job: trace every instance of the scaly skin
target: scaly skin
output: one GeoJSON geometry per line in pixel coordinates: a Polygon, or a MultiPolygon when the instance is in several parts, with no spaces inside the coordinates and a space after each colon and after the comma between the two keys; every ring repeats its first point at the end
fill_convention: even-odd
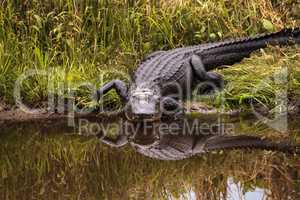
{"type": "Polygon", "coordinates": [[[146,146],[130,142],[131,145],[140,153],[146,156],[157,159],[162,160],[180,160],[188,158],[196,155],[200,155],[206,153],[214,151],[229,150],[266,150],[277,151],[287,153],[299,153],[299,147],[294,146],[284,143],[276,143],[256,137],[243,135],[239,136],[216,136],[216,135],[196,137],[194,136],[182,136],[166,135],[161,139],[151,145],[146,146]]]}
{"type": "MultiPolygon", "coordinates": [[[[300,146],[293,146],[286,142],[276,143],[266,139],[262,139],[254,136],[240,135],[235,136],[231,135],[218,134],[218,130],[214,133],[202,133],[200,129],[194,128],[190,129],[191,125],[187,126],[183,120],[177,121],[178,129],[159,128],[159,126],[148,124],[131,124],[134,129],[129,129],[129,131],[135,130],[136,135],[132,136],[127,136],[128,132],[125,130],[127,126],[125,125],[119,134],[118,137],[113,140],[105,137],[103,132],[98,136],[102,142],[114,147],[121,147],[129,143],[136,151],[148,157],[163,160],[179,160],[188,158],[197,155],[199,155],[213,151],[228,150],[241,149],[254,150],[258,149],[263,150],[269,150],[287,153],[300,153],[300,146]]],[[[170,122],[169,126],[175,122],[170,122]]]]}
{"type": "Polygon", "coordinates": [[[191,79],[189,81],[192,86],[195,81],[198,82],[200,77],[195,76],[195,67],[191,65],[190,61],[191,61],[193,55],[199,56],[204,66],[206,71],[210,70],[223,65],[231,65],[242,60],[244,58],[249,56],[254,51],[261,48],[265,48],[269,44],[278,44],[282,45],[289,44],[289,41],[293,41],[300,44],[300,29],[286,29],[276,33],[264,34],[253,38],[249,37],[221,42],[206,44],[174,49],[156,54],[145,60],[141,63],[136,71],[134,78],[134,86],[131,90],[135,89],[136,85],[145,85],[150,88],[170,82],[178,82],[183,83],[187,81],[186,79],[191,79]]]}
{"type": "MultiPolygon", "coordinates": [[[[222,78],[217,74],[209,71],[223,65],[231,65],[247,57],[254,51],[261,48],[265,48],[269,44],[287,45],[296,43],[300,44],[300,28],[295,29],[285,29],[279,32],[261,35],[251,38],[249,37],[221,42],[198,45],[164,51],[155,52],[147,56],[140,64],[135,72],[133,81],[128,89],[125,83],[119,80],[114,80],[106,84],[97,91],[97,100],[104,94],[115,88],[117,92],[127,104],[130,109],[127,116],[129,120],[147,120],[160,119],[161,113],[175,115],[183,110],[179,100],[184,100],[191,94],[193,89],[200,83],[207,82],[218,88],[222,88],[223,84],[222,78]]],[[[154,140],[150,145],[144,145],[134,142],[130,143],[136,147],[138,151],[146,155],[160,159],[182,159],[195,154],[215,149],[250,148],[275,149],[281,151],[291,151],[291,149],[285,146],[272,144],[262,140],[249,137],[235,138],[231,138],[217,137],[213,136],[209,138],[203,137],[199,139],[192,137],[177,137],[173,136],[167,140],[167,137],[154,140]],[[174,144],[185,147],[183,149],[175,147],[172,145],[174,144]],[[190,141],[186,143],[182,142],[190,141]]],[[[124,146],[128,141],[128,137],[121,136],[115,140],[110,140],[109,138],[101,137],[102,141],[112,146],[124,146]]]]}
{"type": "Polygon", "coordinates": [[[170,110],[175,110],[181,106],[177,100],[184,100],[191,95],[193,89],[200,83],[207,82],[218,88],[222,88],[223,82],[222,77],[213,72],[207,72],[223,65],[231,65],[242,60],[243,58],[247,57],[254,51],[261,48],[265,48],[269,44],[287,45],[295,43],[300,43],[300,28],[295,29],[285,29],[275,33],[265,34],[254,37],[248,37],[220,42],[192,46],[174,49],[166,51],[161,51],[155,52],[147,56],[140,64],[135,72],[133,81],[128,89],[125,83],[119,80],[113,80],[105,85],[97,91],[97,99],[107,92],[112,89],[116,89],[124,101],[127,102],[132,111],[133,117],[141,119],[154,116],[155,114],[170,110]],[[160,110],[156,109],[159,105],[160,110]]]}

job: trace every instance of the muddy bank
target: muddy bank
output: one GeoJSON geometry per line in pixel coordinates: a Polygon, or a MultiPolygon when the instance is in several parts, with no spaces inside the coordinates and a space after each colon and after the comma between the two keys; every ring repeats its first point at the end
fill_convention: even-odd
{"type": "Polygon", "coordinates": [[[76,118],[74,119],[83,118],[98,118],[104,120],[112,120],[122,115],[121,113],[111,114],[104,114],[100,113],[100,114],[96,113],[84,114],[77,113],[70,115],[72,114],[58,113],[52,113],[48,112],[44,109],[35,110],[37,111],[33,113],[31,113],[25,112],[20,109],[14,109],[10,110],[0,111],[0,126],[10,124],[26,122],[43,122],[52,121],[50,122],[58,121],[63,122],[67,121],[68,118],[76,118]]]}
{"type": "MultiPolygon", "coordinates": [[[[18,108],[11,106],[6,105],[2,103],[0,106],[0,125],[6,124],[26,122],[47,121],[57,121],[61,120],[65,121],[69,118],[97,118],[103,120],[112,120],[119,117],[124,117],[124,113],[120,112],[112,112],[108,113],[102,112],[93,112],[86,114],[78,113],[74,112],[68,113],[58,113],[50,112],[45,108],[35,109],[35,112],[26,112],[18,108]]],[[[196,102],[185,106],[186,112],[187,117],[215,117],[221,115],[226,116],[230,118],[249,117],[254,116],[253,111],[249,110],[238,109],[232,110],[220,110],[202,103],[196,102]]],[[[268,109],[261,107],[257,107],[255,111],[265,116],[273,114],[268,109]]],[[[288,110],[288,115],[298,115],[300,114],[298,106],[288,110]]]]}
{"type": "MultiPolygon", "coordinates": [[[[75,112],[63,113],[59,112],[57,113],[48,111],[47,108],[43,108],[35,109],[34,112],[27,112],[15,106],[12,106],[2,103],[0,105],[0,125],[6,123],[30,122],[31,121],[44,121],[51,120],[49,121],[62,120],[66,120],[69,118],[97,118],[107,120],[111,120],[117,117],[124,117],[124,113],[119,111],[106,113],[107,112],[92,112],[85,114],[75,112]]],[[[202,115],[207,116],[214,116],[218,114],[222,114],[230,116],[237,116],[241,114],[241,110],[220,111],[215,108],[209,106],[201,103],[192,103],[184,105],[188,116],[196,116],[198,117],[202,115]]]]}

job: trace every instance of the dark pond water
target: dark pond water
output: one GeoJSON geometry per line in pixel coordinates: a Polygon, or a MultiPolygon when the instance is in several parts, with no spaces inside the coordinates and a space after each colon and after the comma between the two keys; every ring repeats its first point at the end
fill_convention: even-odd
{"type": "MultiPolygon", "coordinates": [[[[95,135],[104,130],[108,133],[110,138],[117,138],[116,134],[125,130],[124,126],[127,122],[120,119],[83,119],[76,120],[72,127],[68,126],[68,122],[63,120],[57,121],[42,121],[2,125],[0,137],[0,199],[250,199],[300,199],[300,162],[299,155],[286,154],[279,152],[256,150],[213,151],[209,153],[195,155],[190,158],[174,161],[163,161],[148,157],[136,151],[134,147],[128,144],[120,148],[114,148],[104,144],[95,135]]],[[[188,137],[196,133],[220,135],[224,134],[237,135],[249,135],[263,137],[273,141],[284,141],[289,140],[293,143],[299,142],[299,135],[300,129],[299,118],[288,119],[289,125],[287,130],[281,132],[254,119],[207,117],[186,119],[186,125],[191,124],[199,128],[187,133],[192,133],[188,137]]],[[[140,133],[142,129],[126,129],[128,135],[132,132],[140,133]]],[[[176,129],[176,123],[172,126],[166,126],[165,130],[176,129]]],[[[151,142],[151,137],[146,140],[139,138],[140,141],[151,142]]],[[[168,121],[167,125],[173,124],[168,121]]]]}

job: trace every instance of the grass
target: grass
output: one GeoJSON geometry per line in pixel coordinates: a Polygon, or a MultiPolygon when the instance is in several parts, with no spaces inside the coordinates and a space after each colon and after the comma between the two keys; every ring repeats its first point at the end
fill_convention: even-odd
{"type": "MultiPolygon", "coordinates": [[[[252,191],[256,186],[268,190],[268,199],[297,199],[299,192],[299,169],[300,161],[298,156],[287,156],[281,153],[256,151],[252,152],[233,151],[207,154],[187,160],[164,162],[147,158],[135,152],[131,148],[113,149],[103,145],[93,137],[84,137],[74,134],[73,130],[66,130],[64,125],[58,126],[53,123],[45,124],[34,123],[30,124],[20,124],[16,127],[7,128],[1,135],[0,156],[0,199],[7,199],[128,199],[167,199],[171,196],[178,198],[182,194],[192,190],[198,198],[213,199],[219,199],[222,195],[226,196],[227,177],[232,177],[235,183],[239,182],[243,187],[242,192],[252,191]]],[[[241,129],[247,132],[247,124],[241,129]]],[[[265,134],[266,130],[256,132],[260,134],[265,134]]],[[[268,131],[270,135],[274,131],[268,131]]]]}
{"type": "Polygon", "coordinates": [[[250,109],[251,105],[255,106],[260,105],[269,109],[273,107],[273,112],[284,103],[280,97],[285,94],[288,99],[287,106],[291,107],[292,105],[296,105],[299,98],[300,90],[300,52],[299,47],[296,46],[292,47],[281,48],[277,47],[270,47],[252,54],[250,58],[246,58],[242,62],[217,71],[222,74],[225,80],[226,85],[223,91],[211,97],[200,96],[197,100],[205,102],[210,105],[219,108],[231,109],[234,108],[250,109]]]}
{"type": "MultiPolygon", "coordinates": [[[[94,105],[89,96],[95,88],[114,78],[119,78],[128,82],[129,76],[136,67],[140,59],[147,54],[156,50],[167,49],[206,42],[210,42],[232,37],[251,35],[278,30],[284,27],[300,26],[299,13],[299,4],[298,0],[271,1],[267,0],[231,1],[218,0],[194,1],[172,1],[172,6],[165,2],[131,1],[126,2],[117,0],[110,1],[98,0],[75,1],[67,0],[48,0],[40,2],[6,0],[1,3],[0,12],[0,96],[1,100],[9,104],[14,104],[13,92],[16,80],[24,73],[29,70],[46,72],[47,76],[40,75],[27,78],[21,86],[22,99],[28,104],[35,107],[43,106],[50,94],[64,98],[75,98],[75,103],[81,107],[90,107],[94,105]]],[[[253,99],[265,104],[274,104],[273,85],[261,89],[258,96],[249,94],[250,88],[255,87],[259,79],[271,75],[257,76],[249,72],[261,72],[270,61],[276,69],[276,62],[286,61],[287,65],[297,67],[298,58],[299,50],[292,48],[271,51],[267,50],[266,54],[262,53],[232,68],[221,71],[228,81],[225,92],[226,106],[230,108],[247,104],[249,99],[253,99]],[[234,78],[238,74],[242,74],[239,78],[234,78]],[[269,60],[272,55],[273,61],[269,60]],[[254,80],[249,82],[244,80],[254,80]]],[[[119,107],[120,102],[116,94],[112,92],[106,96],[103,102],[105,106],[114,108],[119,107]]],[[[296,88],[294,95],[298,94],[298,78],[291,80],[292,89],[296,88]]],[[[218,105],[218,100],[214,100],[211,104],[218,105]]],[[[291,71],[292,76],[298,76],[295,71],[291,71]]],[[[271,69],[268,73],[274,73],[271,69]]]]}
{"type": "MultiPolygon", "coordinates": [[[[90,96],[93,89],[112,79],[117,78],[127,81],[140,60],[147,54],[156,50],[167,49],[206,42],[212,42],[227,38],[250,35],[278,30],[284,27],[300,27],[299,0],[267,0],[227,1],[223,0],[187,1],[174,0],[171,7],[169,1],[155,1],[87,0],[83,1],[67,0],[47,0],[41,1],[3,0],[0,7],[0,101],[13,105],[14,101],[13,92],[16,80],[29,70],[44,72],[48,75],[31,76],[22,83],[22,98],[28,104],[35,107],[44,106],[50,94],[62,98],[73,98],[79,106],[88,107],[93,106],[90,96]]],[[[84,138],[77,136],[56,136],[57,130],[48,136],[43,136],[44,132],[33,128],[28,130],[26,124],[21,134],[16,130],[7,130],[10,134],[1,133],[0,158],[0,199],[121,199],[146,199],[145,194],[154,191],[149,199],[162,199],[171,194],[177,198],[181,192],[193,189],[199,198],[207,199],[213,195],[217,198],[226,192],[225,188],[227,177],[233,177],[235,181],[239,180],[247,192],[255,186],[268,188],[272,199],[297,199],[299,195],[299,157],[289,158],[281,154],[255,152],[251,153],[235,152],[209,155],[194,158],[186,162],[160,162],[146,158],[130,150],[110,150],[92,138],[84,138]]],[[[224,76],[227,82],[224,92],[214,97],[208,103],[217,107],[221,105],[220,100],[224,95],[226,108],[248,107],[250,100],[271,107],[276,106],[275,96],[279,86],[271,79],[268,85],[259,88],[257,93],[252,92],[262,79],[273,76],[281,66],[287,66],[289,73],[289,98],[298,100],[300,95],[299,86],[299,49],[292,47],[287,48],[272,48],[257,52],[250,58],[232,67],[219,70],[224,76]]],[[[106,96],[103,103],[109,107],[118,108],[121,102],[113,91],[106,96]]],[[[206,101],[203,97],[198,100],[206,101]]]]}

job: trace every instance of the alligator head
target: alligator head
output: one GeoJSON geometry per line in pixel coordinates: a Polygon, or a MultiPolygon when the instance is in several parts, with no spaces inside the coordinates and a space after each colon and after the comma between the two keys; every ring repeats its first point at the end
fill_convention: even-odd
{"type": "Polygon", "coordinates": [[[133,89],[132,89],[129,95],[129,99],[128,104],[129,109],[126,111],[126,115],[129,120],[138,121],[144,120],[147,121],[154,121],[160,118],[160,94],[158,90],[142,87],[137,87],[133,89]]]}

